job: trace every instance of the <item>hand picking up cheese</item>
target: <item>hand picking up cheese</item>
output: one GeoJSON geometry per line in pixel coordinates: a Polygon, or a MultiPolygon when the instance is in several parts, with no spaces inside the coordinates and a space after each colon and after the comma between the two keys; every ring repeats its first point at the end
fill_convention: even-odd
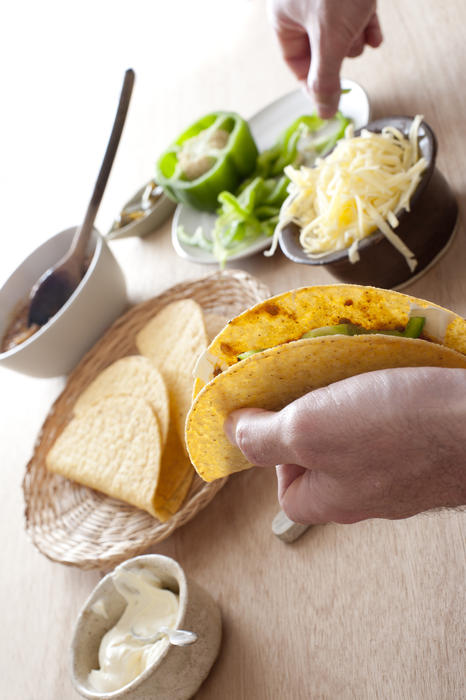
{"type": "Polygon", "coordinates": [[[318,256],[331,252],[347,249],[350,262],[359,261],[358,242],[379,229],[404,257],[412,272],[418,261],[394,230],[398,225],[398,214],[404,210],[409,211],[411,198],[416,189],[427,166],[425,158],[418,155],[418,133],[423,117],[417,114],[413,121],[407,138],[395,127],[385,127],[379,134],[364,130],[356,138],[350,130],[344,139],[340,140],[333,151],[325,158],[318,159],[312,168],[302,167],[298,169],[288,166],[284,171],[291,181],[288,190],[289,194],[281,209],[277,233],[290,223],[294,223],[300,227],[300,244],[309,256],[318,256]]]}

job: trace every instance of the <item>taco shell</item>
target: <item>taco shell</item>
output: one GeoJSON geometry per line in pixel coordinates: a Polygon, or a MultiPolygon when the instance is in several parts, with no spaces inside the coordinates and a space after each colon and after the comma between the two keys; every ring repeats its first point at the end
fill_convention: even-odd
{"type": "Polygon", "coordinates": [[[380,369],[428,366],[466,368],[466,321],[456,314],[429,302],[396,292],[354,285],[328,285],[299,289],[276,296],[251,308],[232,320],[215,338],[198,364],[195,391],[196,396],[186,422],[186,441],[191,460],[200,476],[208,481],[251,467],[238,448],[231,445],[223,431],[224,421],[233,410],[248,407],[257,407],[276,411],[310,391],[358,374],[380,369]],[[303,339],[302,334],[315,328],[349,322],[370,330],[397,330],[404,328],[412,314],[425,316],[426,322],[422,339],[387,335],[376,333],[368,335],[332,335],[303,339]],[[240,361],[238,355],[250,350],[260,351],[240,361]]]}
{"type": "Polygon", "coordinates": [[[151,361],[144,357],[137,355],[132,355],[121,358],[105,368],[88,386],[79,396],[73,408],[75,415],[82,414],[91,405],[102,399],[117,395],[136,396],[143,398],[150,404],[158,420],[163,444],[165,444],[169,427],[169,404],[168,393],[163,378],[158,370],[151,361]]]}
{"type": "Polygon", "coordinates": [[[93,403],[72,418],[58,437],[46,457],[46,465],[49,470],[147,511],[155,517],[154,498],[159,480],[162,449],[161,435],[158,421],[150,404],[143,398],[121,395],[104,398],[93,403]]]}
{"type": "Polygon", "coordinates": [[[169,304],[156,314],[136,335],[136,345],[140,354],[153,362],[160,372],[168,389],[172,417],[176,424],[181,442],[184,443],[184,432],[186,417],[191,404],[193,389],[193,371],[197,358],[207,347],[209,340],[201,306],[191,299],[182,299],[169,304]]]}
{"type": "Polygon", "coordinates": [[[417,315],[425,315],[427,319],[424,335],[435,341],[466,355],[466,321],[456,314],[436,304],[395,291],[356,285],[324,285],[300,288],[277,295],[257,304],[231,320],[214,339],[197,363],[194,395],[217,374],[238,362],[238,355],[249,350],[265,349],[300,339],[303,333],[312,329],[336,324],[347,321],[370,330],[405,328],[413,309],[417,309],[417,315]]]}

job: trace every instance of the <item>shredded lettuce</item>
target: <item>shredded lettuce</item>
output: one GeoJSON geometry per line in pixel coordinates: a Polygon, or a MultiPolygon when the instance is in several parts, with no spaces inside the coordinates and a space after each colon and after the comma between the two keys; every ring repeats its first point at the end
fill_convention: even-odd
{"type": "Polygon", "coordinates": [[[283,194],[284,189],[286,196],[287,178],[283,176],[277,179],[273,178],[265,179],[261,176],[257,176],[246,184],[236,196],[229,192],[222,192],[218,198],[220,207],[212,235],[213,243],[213,254],[222,266],[230,256],[240,252],[262,237],[271,237],[278,222],[278,216],[281,203],[284,199],[283,194]]]}

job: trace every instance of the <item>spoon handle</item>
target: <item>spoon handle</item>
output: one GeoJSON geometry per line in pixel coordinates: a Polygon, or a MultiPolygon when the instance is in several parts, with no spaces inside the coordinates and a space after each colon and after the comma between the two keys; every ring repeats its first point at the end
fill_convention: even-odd
{"type": "Polygon", "coordinates": [[[281,509],[274,518],[272,524],[272,532],[281,540],[286,543],[292,543],[306,531],[311,525],[305,524],[297,523],[288,518],[284,512],[281,509]]]}
{"type": "Polygon", "coordinates": [[[102,199],[115,157],[125,122],[135,79],[135,75],[133,69],[128,69],[125,73],[118,106],[112,130],[107,147],[88,207],[83,222],[76,232],[73,239],[70,251],[71,255],[75,253],[83,259],[89,236],[92,230],[96,215],[102,199]]]}

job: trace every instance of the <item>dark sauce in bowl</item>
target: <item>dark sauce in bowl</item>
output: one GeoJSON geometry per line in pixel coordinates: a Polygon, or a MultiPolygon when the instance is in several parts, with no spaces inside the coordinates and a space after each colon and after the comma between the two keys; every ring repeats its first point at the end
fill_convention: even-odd
{"type": "Polygon", "coordinates": [[[0,350],[2,353],[10,350],[16,346],[24,342],[40,329],[40,325],[34,324],[28,325],[29,301],[21,302],[13,312],[1,341],[0,350]]]}
{"type": "MultiPolygon", "coordinates": [[[[13,309],[0,343],[0,354],[10,350],[24,342],[34,335],[42,326],[34,323],[29,326],[28,323],[30,300],[26,299],[19,302],[13,309]]],[[[84,262],[82,278],[84,278],[92,258],[92,254],[87,256],[84,262]]]]}

